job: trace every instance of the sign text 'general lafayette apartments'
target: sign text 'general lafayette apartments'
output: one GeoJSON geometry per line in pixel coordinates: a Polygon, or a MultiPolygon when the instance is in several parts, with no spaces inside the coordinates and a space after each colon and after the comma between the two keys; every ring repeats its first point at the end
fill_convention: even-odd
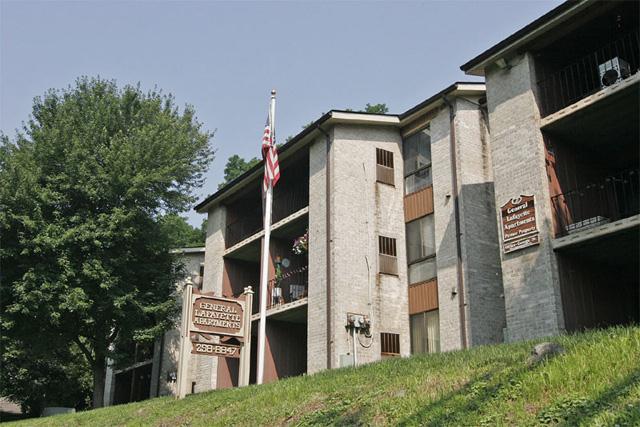
{"type": "Polygon", "coordinates": [[[501,207],[501,226],[503,241],[503,250],[505,254],[539,244],[539,232],[537,226],[537,221],[535,207],[535,200],[534,196],[521,195],[511,199],[501,207]]]}

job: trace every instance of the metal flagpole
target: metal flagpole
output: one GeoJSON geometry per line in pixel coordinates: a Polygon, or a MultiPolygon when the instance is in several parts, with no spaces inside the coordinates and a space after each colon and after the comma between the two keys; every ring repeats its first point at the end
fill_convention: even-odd
{"type": "MultiPolygon", "coordinates": [[[[270,181],[265,195],[264,208],[264,231],[265,231],[262,250],[261,272],[260,287],[260,312],[257,359],[257,376],[256,380],[257,384],[263,384],[266,332],[266,308],[268,280],[269,251],[270,245],[270,233],[272,214],[272,193],[273,189],[272,182],[270,181]]],[[[276,91],[272,90],[271,95],[269,115],[270,121],[270,134],[272,144],[275,133],[275,97],[276,91]]]]}

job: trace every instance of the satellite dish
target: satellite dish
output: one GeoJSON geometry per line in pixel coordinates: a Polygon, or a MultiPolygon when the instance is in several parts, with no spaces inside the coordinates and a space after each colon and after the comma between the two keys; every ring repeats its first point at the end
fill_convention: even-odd
{"type": "Polygon", "coordinates": [[[612,85],[617,82],[620,77],[621,77],[616,69],[610,69],[603,73],[602,78],[602,83],[604,86],[608,86],[612,85]]]}
{"type": "Polygon", "coordinates": [[[290,260],[287,258],[283,258],[282,261],[282,265],[284,268],[288,268],[290,265],[290,260]]]}

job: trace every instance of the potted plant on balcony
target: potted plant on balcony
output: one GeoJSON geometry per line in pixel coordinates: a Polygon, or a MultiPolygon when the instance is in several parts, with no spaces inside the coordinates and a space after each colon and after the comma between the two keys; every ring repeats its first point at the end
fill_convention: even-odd
{"type": "Polygon", "coordinates": [[[292,252],[297,255],[302,255],[307,253],[308,251],[308,228],[303,235],[295,239],[293,243],[292,252]]]}

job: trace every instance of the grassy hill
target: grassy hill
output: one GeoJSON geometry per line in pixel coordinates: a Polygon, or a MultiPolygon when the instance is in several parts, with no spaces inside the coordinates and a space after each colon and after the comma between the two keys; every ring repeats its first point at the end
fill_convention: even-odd
{"type": "Polygon", "coordinates": [[[156,426],[233,425],[435,425],[469,426],[496,425],[621,425],[640,426],[640,327],[617,328],[549,339],[565,347],[566,353],[529,369],[525,363],[534,344],[540,341],[483,347],[465,351],[389,360],[356,368],[334,370],[307,377],[297,377],[266,385],[210,392],[190,396],[180,402],[170,398],[161,398],[82,413],[22,421],[17,425],[50,426],[105,425],[152,425],[156,426]]]}

